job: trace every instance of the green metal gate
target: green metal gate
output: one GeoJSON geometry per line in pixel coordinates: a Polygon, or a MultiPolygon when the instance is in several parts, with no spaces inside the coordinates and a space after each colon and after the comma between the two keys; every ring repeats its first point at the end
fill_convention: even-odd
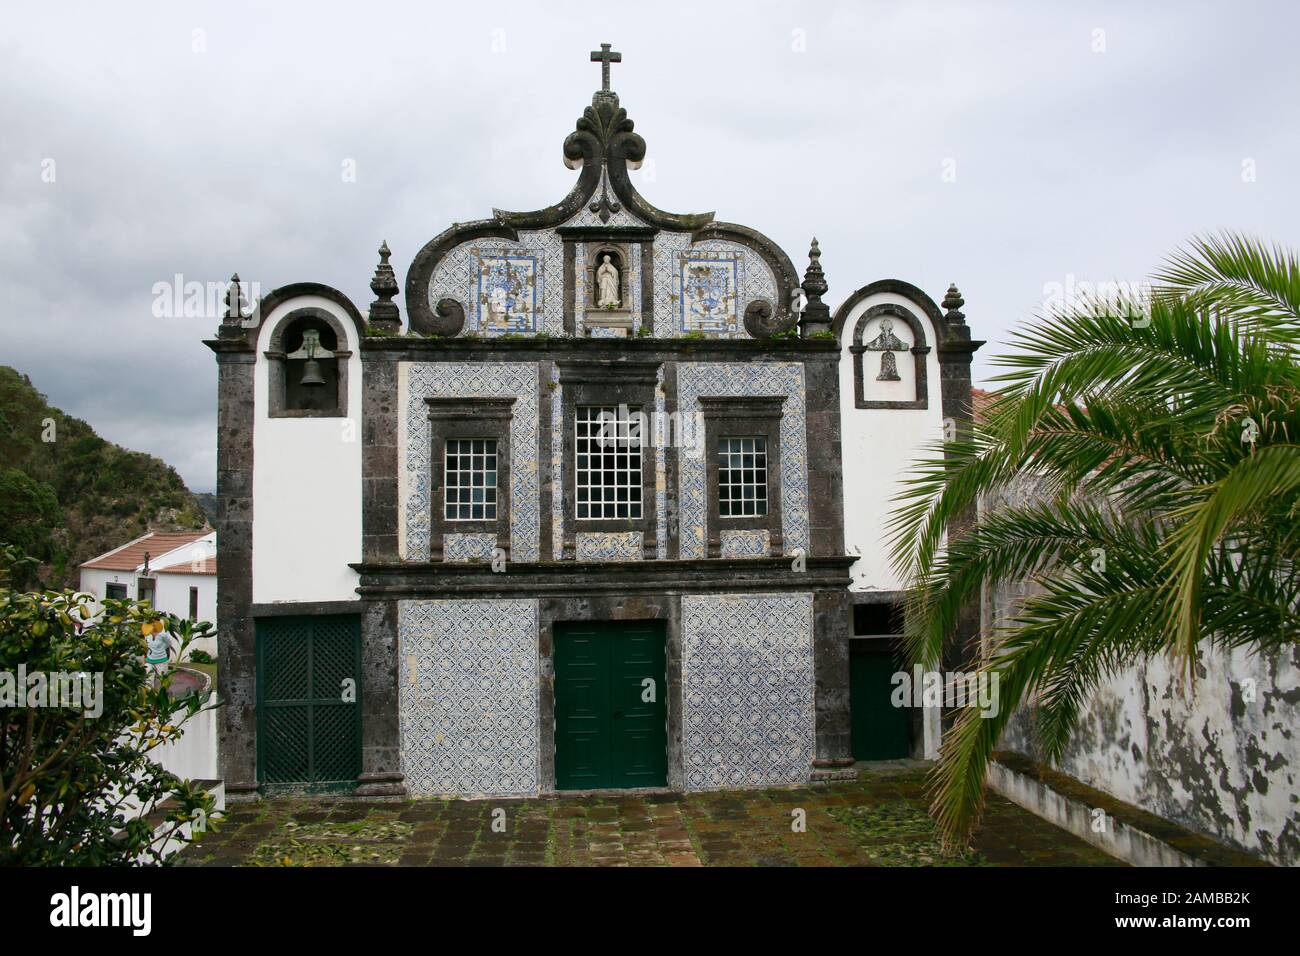
{"type": "Polygon", "coordinates": [[[556,625],[554,650],[556,730],[555,735],[556,789],[584,789],[660,787],[667,785],[667,724],[665,639],[662,621],[637,622],[587,622],[556,625]]]}
{"type": "Polygon", "coordinates": [[[361,770],[361,650],[359,617],[353,616],[288,616],[259,619],[256,623],[257,659],[258,780],[265,789],[337,790],[354,787],[361,770]]]}

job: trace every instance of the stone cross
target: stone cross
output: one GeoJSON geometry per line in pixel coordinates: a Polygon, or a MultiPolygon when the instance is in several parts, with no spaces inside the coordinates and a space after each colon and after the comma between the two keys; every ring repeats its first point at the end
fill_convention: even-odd
{"type": "Polygon", "coordinates": [[[602,63],[602,91],[610,92],[610,64],[621,62],[622,56],[621,52],[611,52],[611,43],[601,43],[601,50],[590,52],[590,61],[602,63]]]}

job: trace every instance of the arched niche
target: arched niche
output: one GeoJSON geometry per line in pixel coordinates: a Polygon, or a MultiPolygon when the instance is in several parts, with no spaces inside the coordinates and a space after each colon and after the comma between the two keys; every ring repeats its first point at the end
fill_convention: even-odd
{"type": "Polygon", "coordinates": [[[927,356],[930,351],[923,324],[908,308],[892,303],[882,303],[867,308],[856,321],[850,351],[852,355],[856,407],[863,409],[928,409],[927,356]],[[894,398],[883,397],[891,391],[898,391],[900,385],[907,394],[894,398]],[[905,388],[908,380],[913,383],[911,388],[905,388]]]}
{"type": "Polygon", "coordinates": [[[348,397],[348,360],[352,354],[348,347],[348,338],[343,323],[329,311],[318,308],[302,308],[290,312],[277,322],[270,335],[265,356],[268,360],[268,416],[274,418],[346,417],[348,397]],[[321,347],[331,353],[330,357],[313,359],[322,384],[303,384],[304,373],[308,371],[309,359],[288,357],[300,350],[310,333],[314,333],[321,347]]]}
{"type": "Polygon", "coordinates": [[[630,293],[629,272],[626,248],[620,245],[608,243],[592,244],[588,254],[586,283],[587,299],[584,305],[587,310],[600,310],[598,272],[608,255],[611,264],[618,271],[619,281],[619,302],[616,310],[621,312],[629,309],[630,293]]]}

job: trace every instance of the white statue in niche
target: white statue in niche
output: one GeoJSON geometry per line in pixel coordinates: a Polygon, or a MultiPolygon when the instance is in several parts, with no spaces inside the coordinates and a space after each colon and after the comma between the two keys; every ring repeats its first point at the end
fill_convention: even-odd
{"type": "Polygon", "coordinates": [[[905,351],[907,347],[893,332],[893,322],[887,318],[883,318],[880,323],[880,333],[864,347],[869,350],[882,351],[880,372],[877,376],[877,381],[900,381],[894,351],[905,351]]]}
{"type": "Polygon", "coordinates": [[[609,254],[604,254],[602,263],[596,271],[597,288],[597,306],[601,308],[617,308],[620,303],[620,278],[618,268],[612,264],[609,254]]]}

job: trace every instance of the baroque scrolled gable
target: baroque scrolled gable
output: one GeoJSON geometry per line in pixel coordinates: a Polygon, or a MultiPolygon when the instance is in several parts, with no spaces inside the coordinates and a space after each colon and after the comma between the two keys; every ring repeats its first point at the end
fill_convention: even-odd
{"type": "Polygon", "coordinates": [[[410,333],[436,337],[522,335],[597,337],[682,337],[765,338],[794,329],[798,316],[791,309],[800,280],[788,255],[762,233],[744,226],[716,221],[712,212],[681,214],[660,210],[641,195],[630,177],[646,157],[646,143],[613,90],[599,89],[562,144],[563,162],[580,174],[570,193],[553,205],[525,213],[494,209],[491,218],[453,225],[426,244],[414,257],[405,281],[410,333]]]}

